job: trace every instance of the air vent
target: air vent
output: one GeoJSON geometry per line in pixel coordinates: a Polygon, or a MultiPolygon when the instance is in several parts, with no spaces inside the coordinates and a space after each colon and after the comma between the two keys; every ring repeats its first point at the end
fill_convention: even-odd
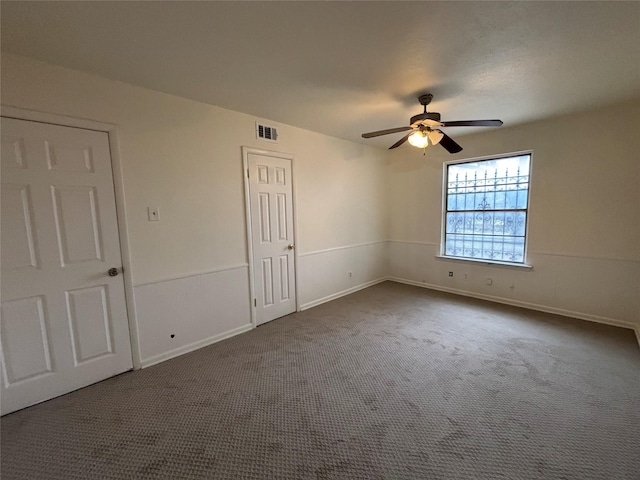
{"type": "Polygon", "coordinates": [[[256,123],[256,130],[257,138],[267,140],[273,142],[277,142],[278,136],[277,130],[275,127],[264,125],[265,124],[256,123]]]}

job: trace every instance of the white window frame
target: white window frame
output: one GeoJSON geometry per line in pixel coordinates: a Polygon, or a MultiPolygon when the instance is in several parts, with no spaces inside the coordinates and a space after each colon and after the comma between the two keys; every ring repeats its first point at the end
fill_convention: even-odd
{"type": "Polygon", "coordinates": [[[441,214],[441,229],[440,252],[435,258],[458,262],[469,262],[490,265],[523,268],[530,269],[534,267],[528,262],[529,224],[531,207],[531,198],[533,151],[531,150],[512,152],[458,160],[454,160],[443,163],[442,201],[441,214]],[[529,155],[529,186],[528,190],[524,242],[523,262],[511,262],[488,259],[471,258],[446,255],[445,251],[446,229],[447,199],[448,175],[448,167],[451,165],[496,160],[513,157],[521,156],[524,155],[529,155]]]}

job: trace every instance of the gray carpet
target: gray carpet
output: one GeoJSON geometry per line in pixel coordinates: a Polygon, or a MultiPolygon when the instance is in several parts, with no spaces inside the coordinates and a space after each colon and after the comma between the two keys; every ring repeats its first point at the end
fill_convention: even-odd
{"type": "Polygon", "coordinates": [[[640,479],[640,350],[631,331],[484,302],[387,282],[324,305],[280,319],[233,338],[149,368],[120,376],[2,418],[1,457],[2,479],[160,478],[331,479],[640,479]]]}

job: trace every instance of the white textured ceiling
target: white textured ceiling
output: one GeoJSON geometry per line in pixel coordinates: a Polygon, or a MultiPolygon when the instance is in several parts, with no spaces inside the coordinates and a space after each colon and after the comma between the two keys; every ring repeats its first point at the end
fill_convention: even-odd
{"type": "MultiPolygon", "coordinates": [[[[501,119],[508,125],[581,110],[640,96],[640,2],[240,2],[11,2],[2,0],[2,50],[84,71],[351,140],[385,147],[401,137],[401,133],[364,141],[360,136],[362,132],[407,125],[409,117],[422,111],[416,96],[427,91],[435,95],[430,111],[442,112],[442,120],[501,119]]],[[[469,129],[448,128],[449,135],[469,133],[469,129]]]]}

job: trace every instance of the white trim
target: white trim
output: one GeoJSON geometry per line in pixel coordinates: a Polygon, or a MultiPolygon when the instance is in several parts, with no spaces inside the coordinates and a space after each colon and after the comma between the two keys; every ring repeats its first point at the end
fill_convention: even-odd
{"type": "Polygon", "coordinates": [[[434,290],[485,300],[524,308],[583,320],[625,328],[633,329],[638,336],[638,327],[634,324],[624,321],[606,317],[552,307],[494,296],[481,294],[427,283],[390,276],[387,280],[434,290]]]}
{"type": "Polygon", "coordinates": [[[367,246],[374,245],[382,243],[387,243],[389,240],[378,240],[380,241],[375,241],[357,244],[347,245],[338,247],[334,247],[315,251],[307,252],[299,254],[299,257],[303,257],[316,255],[346,249],[362,247],[367,246]]]}
{"type": "Polygon", "coordinates": [[[136,284],[133,286],[139,287],[161,283],[166,282],[183,279],[212,274],[228,271],[240,269],[248,267],[248,263],[236,264],[238,265],[225,266],[217,268],[210,270],[193,273],[189,274],[185,274],[173,277],[167,277],[157,280],[136,284]]]}
{"type": "Polygon", "coordinates": [[[162,353],[141,361],[141,367],[145,368],[193,351],[218,342],[253,329],[253,324],[247,324],[219,334],[192,343],[166,352],[162,353]]]}
{"type": "Polygon", "coordinates": [[[478,258],[478,259],[473,258],[457,257],[441,255],[433,255],[438,260],[468,262],[476,263],[491,266],[512,267],[531,270],[533,266],[529,264],[525,264],[496,261],[478,258]]]}
{"type": "Polygon", "coordinates": [[[294,283],[296,287],[295,302],[295,311],[300,311],[299,296],[299,286],[298,273],[299,257],[296,243],[298,238],[297,222],[296,193],[296,181],[294,177],[295,165],[295,159],[294,155],[280,152],[264,150],[252,147],[242,146],[243,175],[245,203],[245,216],[247,249],[249,273],[249,290],[250,296],[249,300],[251,321],[253,327],[257,327],[256,312],[256,306],[254,300],[257,298],[255,294],[255,272],[253,258],[253,238],[251,224],[251,211],[250,184],[248,176],[248,158],[249,154],[253,154],[275,158],[286,159],[291,161],[292,194],[292,208],[294,236],[293,242],[296,247],[294,250],[294,283]]]}
{"type": "MultiPolygon", "coordinates": [[[[621,258],[600,256],[588,255],[581,255],[572,253],[539,251],[533,250],[528,250],[528,255],[553,256],[560,257],[607,261],[623,262],[628,263],[640,263],[640,259],[628,258],[621,258]]],[[[412,244],[439,247],[441,245],[437,243],[428,241],[408,240],[390,239],[386,241],[390,243],[412,244]]],[[[463,258],[453,257],[448,257],[440,255],[435,255],[436,257],[457,260],[457,259],[464,260],[468,260],[463,258]]],[[[479,259],[477,260],[481,263],[500,263],[498,262],[488,262],[487,260],[479,259]]]]}
{"type": "Polygon", "coordinates": [[[553,256],[569,258],[574,258],[594,260],[610,261],[630,263],[640,263],[640,259],[631,259],[601,256],[585,255],[574,254],[561,252],[557,252],[533,251],[529,251],[529,254],[533,255],[548,256],[553,256]]]}
{"type": "Polygon", "coordinates": [[[0,105],[0,115],[5,117],[51,124],[105,132],[108,134],[111,160],[119,238],[120,246],[126,309],[131,347],[132,363],[134,369],[141,369],[141,355],[139,341],[139,334],[132,271],[129,236],[127,226],[127,222],[122,163],[119,148],[118,128],[116,124],[97,122],[93,120],[70,117],[62,115],[31,110],[10,106],[0,105]]]}
{"type": "Polygon", "coordinates": [[[499,153],[477,157],[468,158],[462,159],[455,159],[443,162],[446,165],[453,164],[466,163],[470,163],[478,161],[482,161],[507,158],[524,155],[533,155],[533,149],[527,149],[520,151],[503,153],[499,153]]]}
{"type": "Polygon", "coordinates": [[[242,146],[243,176],[245,207],[246,242],[249,273],[249,296],[250,318],[251,324],[254,329],[257,325],[256,319],[255,290],[253,256],[253,249],[251,221],[251,204],[249,178],[248,155],[249,151],[245,151],[246,147],[242,146]]]}
{"type": "Polygon", "coordinates": [[[448,162],[444,161],[443,166],[441,188],[441,199],[440,214],[441,212],[440,239],[439,243],[437,246],[438,250],[436,254],[441,255],[444,253],[444,249],[446,233],[446,224],[447,202],[448,174],[448,162]]]}
{"type": "Polygon", "coordinates": [[[389,243],[399,243],[410,244],[425,245],[438,247],[439,245],[438,243],[432,242],[423,241],[411,240],[403,240],[391,239],[393,240],[388,240],[389,243]]]}
{"type": "Polygon", "coordinates": [[[367,282],[333,294],[313,301],[300,306],[300,311],[306,310],[319,305],[339,298],[369,287],[383,282],[390,279],[387,277],[382,277],[375,280],[367,282]]]}
{"type": "Polygon", "coordinates": [[[108,123],[97,122],[93,120],[70,117],[53,113],[43,112],[5,105],[0,105],[0,115],[4,117],[37,122],[85,129],[103,132],[109,132],[115,129],[116,125],[108,123]]]}
{"type": "Polygon", "coordinates": [[[247,154],[251,153],[263,156],[271,157],[276,158],[281,158],[291,160],[293,161],[295,156],[292,154],[277,151],[267,150],[262,149],[253,147],[242,146],[242,152],[247,154]]]}
{"type": "Polygon", "coordinates": [[[297,182],[295,178],[296,170],[294,158],[292,154],[291,158],[292,194],[292,199],[294,243],[295,248],[293,254],[294,252],[295,277],[294,275],[295,292],[296,312],[300,312],[300,282],[298,273],[298,269],[300,264],[300,257],[298,245],[297,243],[300,237],[299,234],[297,216],[297,182]]]}
{"type": "MultiPolygon", "coordinates": [[[[532,204],[531,200],[532,196],[532,192],[536,192],[535,184],[534,167],[534,154],[533,149],[528,150],[529,160],[528,185],[527,193],[526,216],[523,257],[523,263],[527,265],[529,264],[529,258],[528,258],[530,246],[530,235],[531,231],[530,227],[530,223],[532,208],[532,204]]],[[[535,210],[535,205],[532,209],[535,210]]]]}
{"type": "Polygon", "coordinates": [[[129,240],[127,217],[122,164],[119,147],[119,137],[117,127],[114,126],[112,130],[108,131],[109,141],[111,153],[113,177],[116,205],[117,218],[120,241],[121,259],[123,266],[123,274],[125,289],[125,300],[128,312],[128,321],[130,334],[133,368],[136,369],[141,369],[141,356],[135,297],[132,268],[131,251],[129,240]]]}

